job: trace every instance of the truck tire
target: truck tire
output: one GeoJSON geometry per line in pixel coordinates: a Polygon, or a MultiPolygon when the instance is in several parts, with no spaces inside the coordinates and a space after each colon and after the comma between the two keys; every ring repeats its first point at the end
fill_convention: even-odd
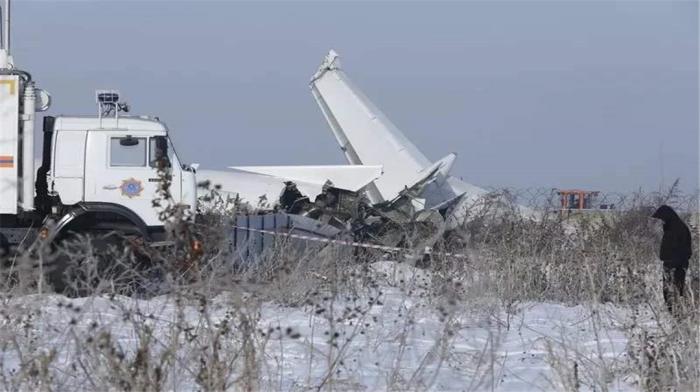
{"type": "Polygon", "coordinates": [[[102,292],[106,292],[127,295],[143,293],[143,287],[148,286],[145,280],[151,276],[150,265],[150,259],[140,246],[138,237],[128,236],[118,232],[87,231],[80,234],[70,234],[59,239],[54,249],[49,266],[46,270],[47,281],[51,284],[56,292],[73,297],[83,297],[102,292]]]}
{"type": "Polygon", "coordinates": [[[10,254],[10,245],[9,241],[5,235],[1,233],[0,234],[0,260],[1,260],[10,254]]]}

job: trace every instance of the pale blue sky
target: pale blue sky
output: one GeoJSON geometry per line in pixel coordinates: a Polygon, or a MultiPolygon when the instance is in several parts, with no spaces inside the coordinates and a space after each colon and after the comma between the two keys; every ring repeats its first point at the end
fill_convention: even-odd
{"type": "Polygon", "coordinates": [[[685,189],[698,188],[698,10],[696,2],[500,2],[400,2],[362,3],[283,2],[38,2],[17,0],[14,7],[13,44],[16,63],[32,73],[40,85],[54,94],[53,114],[94,114],[94,88],[119,88],[136,113],[157,115],[169,125],[180,156],[210,169],[234,165],[344,163],[343,157],[308,89],[308,81],[329,48],[339,51],[347,74],[429,158],[435,160],[453,151],[460,155],[452,173],[478,185],[520,187],[578,187],[609,191],[629,191],[640,187],[651,190],[680,176],[685,189]]]}

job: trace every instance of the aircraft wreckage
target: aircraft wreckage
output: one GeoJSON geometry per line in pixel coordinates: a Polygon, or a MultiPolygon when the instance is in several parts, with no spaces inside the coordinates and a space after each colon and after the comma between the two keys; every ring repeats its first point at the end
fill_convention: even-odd
{"type": "Polygon", "coordinates": [[[321,166],[260,166],[230,167],[228,171],[199,170],[197,175],[213,184],[219,184],[221,196],[243,200],[259,213],[278,212],[309,218],[334,227],[339,231],[351,231],[355,237],[391,246],[399,245],[406,228],[424,231],[427,237],[435,237],[435,233],[461,225],[477,203],[489,194],[486,190],[449,175],[457,156],[452,152],[436,162],[432,162],[353,84],[341,67],[339,55],[331,49],[310,82],[311,92],[346,158],[348,165],[321,166]]]}

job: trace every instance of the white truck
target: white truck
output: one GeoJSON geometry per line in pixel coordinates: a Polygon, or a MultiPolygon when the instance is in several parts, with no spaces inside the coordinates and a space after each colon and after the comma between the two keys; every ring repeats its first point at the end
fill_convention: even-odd
{"type": "Polygon", "coordinates": [[[11,245],[38,235],[50,241],[70,232],[115,231],[137,235],[147,241],[158,241],[164,232],[164,224],[159,218],[159,208],[152,204],[159,186],[159,169],[168,171],[172,179],[170,186],[171,201],[196,208],[196,183],[194,169],[180,162],[169,138],[167,126],[155,117],[125,115],[129,107],[121,102],[116,91],[98,91],[96,95],[98,110],[97,116],[43,116],[43,144],[40,164],[35,168],[34,130],[38,112],[48,110],[51,96],[38,88],[29,73],[16,68],[10,53],[10,0],[4,0],[1,10],[2,32],[0,51],[0,245],[6,253],[11,245]]]}

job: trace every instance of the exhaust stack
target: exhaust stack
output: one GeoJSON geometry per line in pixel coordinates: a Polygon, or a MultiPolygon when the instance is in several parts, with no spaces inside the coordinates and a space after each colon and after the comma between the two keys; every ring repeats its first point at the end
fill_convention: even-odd
{"type": "Polygon", "coordinates": [[[22,125],[21,132],[22,149],[21,198],[21,206],[24,211],[34,211],[35,183],[34,139],[35,112],[36,110],[36,99],[34,81],[28,81],[24,87],[23,102],[23,108],[22,125]]]}
{"type": "Polygon", "coordinates": [[[2,28],[2,36],[0,42],[1,45],[0,50],[0,69],[8,69],[12,68],[12,63],[10,51],[10,0],[4,0],[0,9],[2,28]]]}

